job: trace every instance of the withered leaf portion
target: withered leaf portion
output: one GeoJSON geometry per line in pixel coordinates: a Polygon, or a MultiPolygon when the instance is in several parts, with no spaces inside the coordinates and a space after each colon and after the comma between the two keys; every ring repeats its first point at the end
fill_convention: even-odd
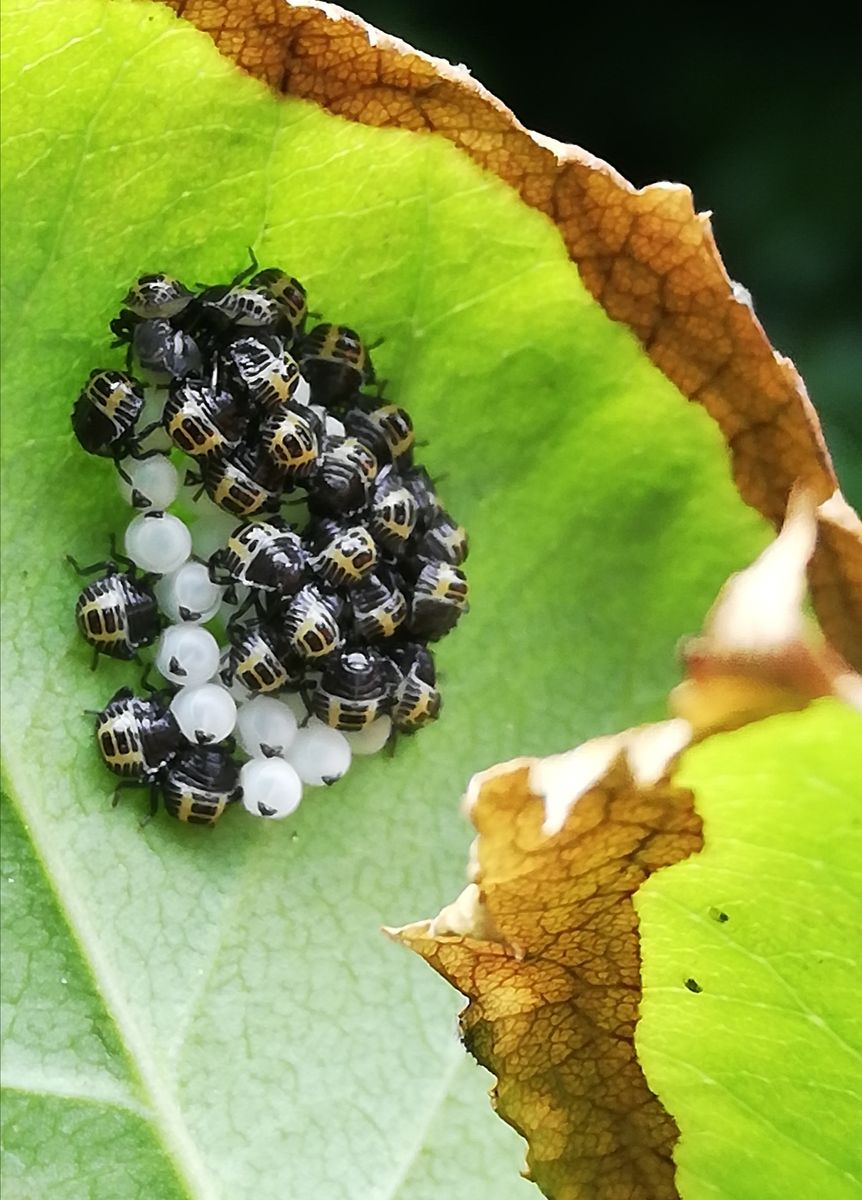
{"type": "Polygon", "coordinates": [[[478,831],[475,882],[435,919],[388,932],[424,957],[471,1001],[461,1017],[465,1045],[499,1079],[493,1096],[497,1112],[528,1139],[528,1174],[551,1200],[668,1200],[676,1196],[672,1151],[678,1135],[675,1124],[648,1087],[635,1054],[634,1035],[641,994],[639,944],[632,895],[651,872],[687,857],[701,846],[701,826],[688,793],[666,779],[667,753],[688,741],[685,722],[670,722],[635,732],[640,744],[627,749],[633,735],[603,739],[551,760],[518,760],[475,777],[468,796],[469,813],[478,831]]]}
{"type": "Polygon", "coordinates": [[[811,493],[800,487],[791,494],[782,531],[753,564],[729,578],[706,618],[702,634],[686,641],[681,651],[687,677],[670,695],[671,708],[701,737],[715,731],[730,730],[779,712],[800,710],[814,699],[833,694],[862,709],[861,680],[804,616],[806,573],[818,536],[818,516],[822,517],[820,530],[829,529],[832,536],[853,535],[841,523],[848,511],[838,495],[818,508],[811,493]]]}
{"type": "MultiPolygon", "coordinates": [[[[511,112],[460,68],[418,52],[333,5],[272,0],[166,0],[178,13],[212,36],[219,49],[249,73],[286,94],[315,101],[335,113],[361,123],[440,133],[516,189],[528,204],[546,213],[556,223],[586,285],[612,318],[628,323],[656,365],[692,400],[703,405],[720,426],[729,447],[740,495],[778,526],[792,486],[802,480],[820,503],[831,497],[837,485],[816,414],[793,364],[773,350],[745,292],[729,278],[719,255],[707,216],[695,212],[689,188],[664,182],[637,190],[606,164],[577,147],[560,144],[525,130],[511,112]]],[[[813,556],[811,572],[812,595],[827,636],[850,663],[862,670],[862,539],[827,531],[813,556]]]]}

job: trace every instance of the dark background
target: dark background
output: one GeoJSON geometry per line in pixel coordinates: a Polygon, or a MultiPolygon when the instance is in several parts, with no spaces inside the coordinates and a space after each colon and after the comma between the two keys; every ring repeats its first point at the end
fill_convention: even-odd
{"type": "Polygon", "coordinates": [[[862,260],[862,63],[857,32],[830,19],[828,8],[808,10],[804,26],[773,22],[723,6],[658,7],[654,0],[640,6],[553,4],[523,6],[530,22],[506,17],[500,5],[440,0],[420,6],[391,0],[356,0],[355,8],[367,21],[423,50],[464,64],[530,128],[582,147],[610,163],[637,186],[664,179],[689,184],[699,210],[712,210],[715,236],[730,275],[751,290],[756,310],[774,346],[795,360],[822,420],[847,499],[862,508],[862,305],[860,287],[862,260]]]}

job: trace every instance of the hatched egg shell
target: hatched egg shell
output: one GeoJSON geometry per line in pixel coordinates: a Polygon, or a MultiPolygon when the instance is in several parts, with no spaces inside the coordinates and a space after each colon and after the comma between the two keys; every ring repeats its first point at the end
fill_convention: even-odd
{"type": "Polygon", "coordinates": [[[177,570],[189,557],[192,548],[190,531],[178,517],[156,510],[150,510],[134,518],[128,525],[125,535],[125,549],[129,557],[145,572],[160,574],[168,574],[177,570]]]}
{"type": "Polygon", "coordinates": [[[302,725],[309,717],[309,710],[302,698],[301,693],[284,693],[277,698],[277,702],[287,707],[295,718],[298,725],[302,725]]]}
{"type": "Polygon", "coordinates": [[[237,713],[235,701],[226,689],[214,683],[204,683],[200,685],[181,688],[173,698],[170,707],[185,738],[193,744],[205,744],[221,742],[231,734],[235,726],[237,713]]]}
{"type": "Polygon", "coordinates": [[[205,683],[213,677],[218,669],[220,660],[220,647],[210,632],[192,624],[179,624],[170,626],[162,632],[156,649],[155,660],[156,668],[165,679],[181,686],[194,686],[205,683]]]}
{"type": "Polygon", "coordinates": [[[314,787],[331,784],[343,776],[349,768],[351,761],[351,750],[348,741],[340,731],[330,728],[313,717],[304,728],[299,728],[292,744],[286,753],[287,759],[295,769],[304,783],[314,787]]]}
{"type": "Polygon", "coordinates": [[[126,458],[120,462],[119,468],[131,482],[118,473],[118,486],[120,493],[126,502],[139,509],[151,508],[161,510],[168,508],[176,498],[180,487],[179,475],[174,465],[166,455],[159,454],[145,459],[126,458]]]}
{"type": "Polygon", "coordinates": [[[207,566],[203,563],[188,560],[176,571],[163,577],[155,586],[154,590],[161,609],[173,622],[205,623],[215,616],[221,605],[224,589],[210,580],[207,566]]]}
{"type": "Polygon", "coordinates": [[[302,798],[302,781],[294,768],[282,758],[255,758],[243,765],[240,771],[240,783],[243,791],[242,804],[251,815],[271,819],[283,819],[296,810],[302,798]]]}
{"type": "Polygon", "coordinates": [[[137,422],[137,429],[143,430],[157,422],[158,424],[147,437],[140,442],[141,449],[145,451],[156,450],[166,452],[172,449],[171,439],[161,424],[164,407],[168,397],[168,389],[163,387],[147,386],[144,391],[145,401],[137,422]]]}
{"type": "Polygon", "coordinates": [[[353,755],[371,755],[379,752],[388,743],[392,729],[392,723],[391,718],[385,715],[376,719],[362,730],[354,732],[346,732],[343,736],[347,739],[353,755]]]}
{"type": "Polygon", "coordinates": [[[288,706],[269,696],[257,696],[239,707],[237,718],[237,730],[240,742],[247,753],[253,757],[268,758],[283,755],[294,741],[297,733],[297,720],[288,706]]]}

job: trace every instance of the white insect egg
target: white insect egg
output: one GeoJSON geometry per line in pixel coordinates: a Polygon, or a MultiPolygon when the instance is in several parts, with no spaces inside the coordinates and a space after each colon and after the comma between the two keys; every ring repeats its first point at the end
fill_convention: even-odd
{"type": "Polygon", "coordinates": [[[161,609],[174,622],[206,623],[219,611],[224,589],[211,581],[206,564],[194,561],[187,561],[176,571],[160,579],[155,586],[154,590],[161,609]]]}
{"type": "Polygon", "coordinates": [[[255,758],[243,765],[240,771],[240,783],[243,791],[242,804],[251,815],[281,820],[294,812],[302,799],[302,782],[295,769],[282,759],[276,758],[255,758]]]}
{"type": "Polygon", "coordinates": [[[293,742],[297,734],[297,719],[286,705],[269,696],[258,696],[240,707],[237,716],[237,730],[240,742],[247,753],[253,757],[271,757],[282,755],[293,742]]]}
{"type": "Polygon", "coordinates": [[[383,715],[361,730],[356,732],[348,732],[343,735],[349,743],[353,755],[370,755],[379,752],[389,740],[392,728],[392,723],[390,717],[383,715]]]}
{"type": "Polygon", "coordinates": [[[235,726],[237,713],[235,701],[226,689],[214,683],[204,683],[197,686],[184,687],[174,696],[170,706],[184,736],[191,743],[204,744],[222,741],[232,733],[235,726]]]}
{"type": "Polygon", "coordinates": [[[207,561],[215,551],[225,546],[231,534],[240,522],[234,514],[229,514],[214,508],[213,512],[204,512],[191,522],[189,525],[194,553],[207,561]]]}
{"type": "Polygon", "coordinates": [[[168,457],[162,454],[143,459],[127,458],[120,463],[120,468],[132,483],[118,474],[118,485],[120,493],[127,502],[140,509],[149,508],[163,510],[170,506],[176,498],[180,484],[178,472],[168,457]]]}
{"type": "Polygon", "coordinates": [[[145,402],[136,424],[137,429],[142,431],[157,422],[157,427],[145,438],[140,442],[142,450],[152,450],[169,451],[172,447],[171,439],[161,424],[164,406],[168,397],[168,388],[150,386],[145,388],[145,402]]]}
{"type": "MultiPolygon", "coordinates": [[[[235,701],[239,709],[246,703],[252,699],[254,695],[239,679],[233,678],[227,690],[235,701]]],[[[228,656],[224,655],[220,665],[222,669],[227,666],[228,660],[228,656]]]]}
{"type": "Polygon", "coordinates": [[[220,660],[220,649],[213,635],[199,626],[192,624],[180,624],[170,626],[162,632],[156,649],[155,660],[156,668],[165,679],[182,686],[192,687],[205,683],[213,677],[218,669],[220,660]]]}
{"type": "Polygon", "coordinates": [[[300,405],[309,405],[311,396],[311,390],[308,381],[301,375],[292,398],[293,402],[300,405]]]}
{"type": "Polygon", "coordinates": [[[286,753],[287,759],[296,770],[303,782],[310,786],[323,786],[334,782],[345,774],[351,763],[351,748],[345,736],[339,731],[329,727],[315,718],[309,721],[307,727],[298,729],[296,737],[286,753]]]}
{"type": "Polygon", "coordinates": [[[156,510],[150,510],[134,518],[127,527],[125,535],[125,548],[128,555],[142,570],[159,574],[166,574],[176,571],[189,557],[192,547],[190,531],[178,517],[156,510]]]}
{"type": "Polygon", "coordinates": [[[309,716],[309,711],[304,701],[299,693],[285,693],[278,697],[277,702],[288,708],[296,720],[297,724],[301,724],[306,721],[309,716]]]}

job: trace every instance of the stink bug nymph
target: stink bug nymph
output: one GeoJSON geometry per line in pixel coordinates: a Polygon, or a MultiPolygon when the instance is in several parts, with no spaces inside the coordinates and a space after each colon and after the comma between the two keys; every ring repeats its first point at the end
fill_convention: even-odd
{"type": "Polygon", "coordinates": [[[350,597],[356,631],[365,641],[374,642],[392,637],[407,617],[407,602],[402,592],[396,586],[390,586],[374,574],[351,590],[350,597]]]}
{"type": "Polygon", "coordinates": [[[163,411],[163,427],[177,447],[194,458],[222,457],[239,445],[245,426],[245,420],[230,392],[220,390],[201,379],[183,378],[172,383],[168,399],[163,411]]]}
{"type": "Polygon", "coordinates": [[[348,327],[329,324],[319,324],[299,341],[296,353],[301,370],[311,387],[314,402],[330,408],[348,403],[352,396],[364,385],[374,381],[374,373],[368,353],[358,334],[348,327]]]}
{"type": "Polygon", "coordinates": [[[152,273],[140,276],[131,287],[123,301],[123,308],[128,310],[136,316],[143,319],[156,318],[167,318],[175,316],[186,308],[194,297],[194,293],[174,277],[164,273],[152,273]]]}
{"type": "Polygon", "coordinates": [[[277,592],[283,595],[291,595],[299,589],[305,571],[306,553],[301,540],[286,524],[275,518],[270,522],[260,521],[241,525],[232,532],[225,548],[215,551],[209,561],[209,577],[215,583],[228,586],[240,584],[265,592],[277,592]]]}
{"type": "Polygon", "coordinates": [[[285,635],[293,652],[305,659],[318,659],[330,654],[341,646],[342,640],[338,619],[340,604],[337,598],[323,591],[314,584],[308,584],[300,590],[283,611],[282,622],[285,635]]]}
{"type": "Polygon", "coordinates": [[[249,282],[252,286],[265,288],[274,299],[280,310],[283,318],[289,327],[291,339],[303,334],[308,311],[306,291],[301,283],[278,268],[266,268],[256,273],[249,282]]]}
{"type": "Polygon", "coordinates": [[[95,727],[97,743],[105,763],[112,772],[124,778],[146,782],[154,780],[178,750],[182,742],[179,726],[169,708],[157,697],[143,698],[135,697],[129,688],[122,688],[114,696],[104,710],[97,714],[95,727]]]}
{"type": "Polygon", "coordinates": [[[347,430],[371,449],[381,465],[392,461],[399,469],[411,465],[414,434],[411,418],[406,410],[394,405],[382,405],[368,410],[355,408],[348,411],[344,417],[344,423],[347,430]]]}
{"type": "Polygon", "coordinates": [[[436,685],[436,672],[430,652],[419,644],[408,644],[393,652],[392,656],[403,675],[395,691],[391,715],[394,728],[403,733],[413,733],[438,718],[442,705],[442,697],[436,685]]]}
{"type": "Polygon", "coordinates": [[[310,408],[290,403],[282,405],[267,418],[261,429],[262,443],[272,463],[290,479],[305,480],[316,470],[323,433],[320,421],[310,408]]]}
{"type": "Polygon", "coordinates": [[[249,692],[256,694],[272,693],[298,684],[297,672],[286,665],[279,653],[280,637],[263,626],[235,626],[230,633],[231,643],[227,666],[221,677],[227,687],[237,682],[249,692]]]}
{"type": "Polygon", "coordinates": [[[247,392],[251,402],[269,410],[274,410],[294,399],[299,399],[303,383],[297,363],[285,349],[282,340],[273,336],[260,335],[235,338],[226,348],[224,355],[237,379],[247,392]]]}
{"type": "Polygon", "coordinates": [[[359,731],[387,712],[391,706],[396,685],[392,664],[374,651],[348,650],[342,652],[329,662],[310,697],[310,706],[314,715],[332,727],[348,731],[359,731]]]}
{"type": "Polygon", "coordinates": [[[204,459],[201,468],[201,480],[208,495],[220,508],[237,516],[250,517],[261,512],[276,512],[279,508],[283,483],[281,475],[264,456],[260,447],[243,443],[226,458],[213,457],[204,459]]]}
{"type": "Polygon", "coordinates": [[[212,826],[221,817],[227,805],[241,798],[242,790],[239,783],[239,770],[227,750],[217,746],[197,746],[181,752],[168,764],[161,777],[161,792],[165,810],[176,819],[191,824],[212,826]]]}
{"type": "Polygon", "coordinates": [[[81,634],[94,650],[94,667],[99,653],[114,658],[128,660],[136,658],[139,649],[152,643],[159,634],[161,623],[156,598],[149,584],[143,579],[136,578],[134,572],[120,573],[114,563],[100,563],[82,569],[70,556],[69,561],[79,574],[86,575],[98,570],[106,572],[103,576],[86,585],[79,594],[75,609],[76,621],[81,634]]]}
{"type": "Polygon", "coordinates": [[[143,386],[127,372],[97,369],[92,371],[74,406],[72,414],[72,426],[78,441],[84,450],[92,454],[117,458],[131,451],[135,438],[135,426],[145,402],[143,386]]]}
{"type": "Polygon", "coordinates": [[[444,562],[428,562],[420,571],[415,587],[408,627],[413,635],[428,641],[437,640],[452,630],[462,614],[468,610],[468,585],[465,575],[459,568],[444,562]]]}
{"type": "Polygon", "coordinates": [[[417,503],[410,491],[401,483],[398,476],[393,473],[391,467],[385,467],[375,482],[369,521],[369,527],[376,541],[384,548],[397,555],[404,550],[416,526],[418,517],[417,503]]]}
{"type": "Polygon", "coordinates": [[[131,340],[131,350],[144,370],[173,378],[179,378],[200,372],[203,367],[200,349],[190,335],[174,327],[167,318],[153,318],[139,321],[135,324],[131,340]]]}
{"type": "Polygon", "coordinates": [[[411,548],[417,558],[449,563],[454,566],[460,566],[468,556],[468,540],[465,528],[459,524],[444,510],[440,509],[433,517],[422,534],[411,548]]]}
{"type": "Polygon", "coordinates": [[[368,530],[359,524],[334,533],[317,555],[312,556],[309,560],[309,566],[333,587],[350,587],[360,582],[374,569],[378,558],[376,545],[368,530]]]}

